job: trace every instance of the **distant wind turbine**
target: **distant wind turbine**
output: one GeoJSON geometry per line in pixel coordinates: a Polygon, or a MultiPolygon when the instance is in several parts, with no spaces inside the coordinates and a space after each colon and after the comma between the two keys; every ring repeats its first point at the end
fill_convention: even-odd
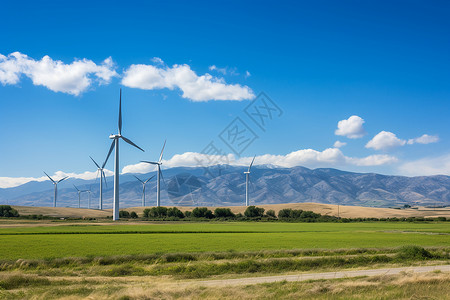
{"type": "Polygon", "coordinates": [[[133,175],[138,181],[142,183],[143,188],[142,195],[142,206],[145,207],[145,191],[146,183],[150,181],[151,179],[155,177],[155,175],[151,176],[150,178],[145,181],[143,181],[136,176],[133,175]]]}
{"type": "Polygon", "coordinates": [[[111,144],[111,146],[107,156],[104,162],[100,168],[99,164],[90,156],[91,159],[97,167],[98,168],[97,175],[99,171],[100,173],[100,180],[99,199],[99,209],[102,210],[103,208],[103,179],[105,182],[106,187],[107,185],[106,178],[104,170],[104,168],[109,158],[111,153],[114,148],[114,140],[111,144]]]}
{"type": "Polygon", "coordinates": [[[56,207],[57,195],[57,184],[68,178],[68,176],[65,177],[61,179],[56,181],[51,178],[48,174],[44,172],[47,177],[51,180],[54,185],[54,198],[53,207],[56,207]]]}
{"type": "Polygon", "coordinates": [[[119,139],[123,139],[127,143],[135,147],[144,152],[144,150],[125,137],[121,135],[122,123],[121,100],[121,88],[120,90],[119,111],[118,130],[118,134],[112,134],[108,137],[113,140],[115,151],[115,155],[114,178],[114,186],[113,207],[113,220],[119,220],[119,139]]]}
{"type": "Polygon", "coordinates": [[[157,165],[157,207],[161,206],[160,205],[160,179],[162,174],[161,169],[163,153],[166,143],[166,139],[165,141],[160,154],[159,160],[156,162],[146,161],[142,161],[142,162],[151,164],[156,165],[157,165]]]}
{"type": "Polygon", "coordinates": [[[84,190],[82,190],[78,189],[75,185],[73,185],[77,191],[78,195],[78,208],[81,208],[81,196],[80,196],[83,191],[84,193],[84,190]]]}
{"type": "Polygon", "coordinates": [[[249,167],[247,172],[244,172],[245,175],[246,173],[246,200],[245,205],[248,206],[249,206],[249,176],[251,172],[250,171],[255,159],[256,155],[255,155],[249,167]]]}

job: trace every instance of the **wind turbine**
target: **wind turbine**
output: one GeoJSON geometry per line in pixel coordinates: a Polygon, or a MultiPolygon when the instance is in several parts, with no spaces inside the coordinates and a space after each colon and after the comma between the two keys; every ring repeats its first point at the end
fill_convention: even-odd
{"type": "Polygon", "coordinates": [[[245,205],[248,206],[249,206],[249,176],[251,172],[250,171],[255,159],[256,155],[255,155],[249,167],[247,172],[244,172],[244,173],[246,176],[246,200],[245,205]]]}
{"type": "Polygon", "coordinates": [[[165,148],[166,141],[166,139],[162,148],[159,159],[157,162],[146,161],[142,161],[142,162],[151,164],[156,165],[157,165],[157,207],[161,206],[160,205],[160,178],[162,174],[161,171],[162,160],[164,148],[165,148]]]}
{"type": "Polygon", "coordinates": [[[145,181],[143,181],[136,176],[133,175],[137,180],[141,182],[143,187],[142,196],[142,206],[145,207],[145,191],[146,183],[151,180],[151,179],[155,177],[155,175],[151,176],[150,178],[145,181]]]}
{"type": "MultiPolygon", "coordinates": [[[[113,143],[115,150],[114,176],[114,185],[113,208],[113,220],[119,220],[119,139],[123,139],[127,143],[135,147],[144,152],[144,150],[125,137],[121,135],[122,123],[121,100],[121,88],[120,91],[119,109],[118,130],[118,134],[111,134],[108,138],[113,139],[113,143]]],[[[109,150],[112,151],[112,148],[109,150]]]]}
{"type": "Polygon", "coordinates": [[[57,184],[68,178],[68,176],[65,177],[61,179],[56,181],[51,178],[48,174],[44,172],[47,177],[51,180],[54,185],[54,198],[53,207],[56,207],[57,195],[57,184]]]}
{"type": "Polygon", "coordinates": [[[89,190],[86,190],[84,191],[88,193],[88,209],[90,209],[91,203],[91,186],[89,186],[89,190]]]}
{"type": "Polygon", "coordinates": [[[78,208],[81,208],[81,200],[80,196],[83,191],[84,193],[84,190],[80,190],[74,185],[72,185],[76,188],[78,195],[78,208]]]}
{"type": "Polygon", "coordinates": [[[90,156],[91,159],[97,167],[98,168],[97,175],[99,171],[100,173],[100,180],[99,199],[99,209],[102,210],[103,206],[103,195],[102,197],[103,191],[103,180],[105,181],[105,185],[107,186],[106,177],[104,172],[104,168],[108,160],[111,153],[114,148],[114,140],[111,144],[111,146],[108,154],[104,162],[101,167],[97,163],[94,159],[90,156]]]}

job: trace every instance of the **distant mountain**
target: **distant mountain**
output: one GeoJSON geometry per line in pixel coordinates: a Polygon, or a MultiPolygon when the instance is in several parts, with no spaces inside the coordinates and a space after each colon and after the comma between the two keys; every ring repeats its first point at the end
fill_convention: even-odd
{"type": "MultiPolygon", "coordinates": [[[[250,190],[250,202],[255,205],[262,204],[292,203],[311,202],[374,207],[389,207],[406,205],[450,205],[450,176],[425,176],[417,177],[389,176],[371,173],[364,174],[341,171],[336,169],[322,168],[312,170],[304,167],[282,168],[267,165],[252,167],[250,190]]],[[[224,165],[207,168],[172,168],[163,171],[164,179],[162,183],[161,204],[165,206],[181,205],[194,206],[221,206],[242,205],[245,200],[245,167],[237,167],[224,165]]],[[[12,188],[0,189],[0,202],[15,205],[40,206],[53,206],[53,185],[48,181],[44,182],[31,182],[12,188]]],[[[92,190],[91,208],[98,208],[98,180],[67,179],[58,186],[58,206],[76,207],[78,203],[78,196],[73,184],[87,190],[90,185],[92,190]]],[[[120,177],[120,199],[122,207],[141,206],[142,186],[130,173],[120,177]]],[[[156,202],[156,178],[147,184],[146,201],[148,207],[156,202]]],[[[107,187],[104,186],[104,208],[112,208],[112,177],[107,177],[107,187]]],[[[87,208],[88,194],[82,195],[82,206],[87,208]]],[[[145,180],[156,173],[152,172],[147,174],[135,174],[145,180]]]]}

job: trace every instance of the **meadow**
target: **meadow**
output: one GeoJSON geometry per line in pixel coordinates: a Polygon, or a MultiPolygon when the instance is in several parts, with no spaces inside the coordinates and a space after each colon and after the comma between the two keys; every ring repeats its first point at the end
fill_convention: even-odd
{"type": "Polygon", "coordinates": [[[158,253],[233,251],[249,251],[291,249],[329,249],[352,248],[381,248],[414,245],[425,247],[450,247],[450,226],[446,222],[418,223],[391,223],[387,222],[361,223],[280,223],[258,222],[232,222],[220,223],[202,222],[194,223],[188,222],[166,223],[160,222],[129,225],[125,222],[117,224],[79,223],[57,223],[58,226],[49,226],[35,222],[36,226],[20,227],[1,226],[0,231],[0,260],[27,259],[44,259],[48,258],[153,254],[158,253]]]}

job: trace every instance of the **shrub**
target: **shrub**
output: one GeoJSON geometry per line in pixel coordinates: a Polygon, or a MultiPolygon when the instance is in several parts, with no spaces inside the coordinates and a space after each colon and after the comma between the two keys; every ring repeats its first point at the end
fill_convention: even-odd
{"type": "Polygon", "coordinates": [[[144,209],[143,213],[145,218],[160,218],[167,217],[168,209],[165,207],[154,207],[150,208],[144,209]]]}
{"type": "Polygon", "coordinates": [[[260,208],[255,206],[250,206],[245,210],[244,214],[246,217],[251,218],[263,217],[265,209],[264,208],[260,208]]]}
{"type": "Polygon", "coordinates": [[[406,260],[410,259],[413,260],[423,260],[433,258],[433,255],[428,251],[422,247],[416,246],[405,246],[400,249],[400,250],[397,255],[398,260],[399,259],[406,260]]]}
{"type": "Polygon", "coordinates": [[[133,218],[138,218],[138,216],[136,212],[132,211],[130,214],[130,217],[133,218]]]}
{"type": "Polygon", "coordinates": [[[0,205],[0,217],[19,217],[19,214],[17,210],[13,208],[9,205],[0,205]]]}
{"type": "Polygon", "coordinates": [[[167,211],[167,216],[170,217],[180,218],[184,218],[185,216],[182,211],[175,207],[171,208],[170,207],[167,211]]]}
{"type": "Polygon", "coordinates": [[[192,217],[197,218],[205,218],[210,219],[214,218],[214,216],[211,210],[210,210],[205,207],[201,207],[199,208],[197,207],[192,210],[192,217]]]}
{"type": "Polygon", "coordinates": [[[190,211],[185,211],[184,215],[186,216],[184,217],[190,218],[192,214],[192,212],[190,211]]]}
{"type": "Polygon", "coordinates": [[[120,211],[119,212],[119,218],[130,218],[130,213],[128,211],[122,210],[120,211]]]}
{"type": "Polygon", "coordinates": [[[266,216],[270,218],[274,218],[275,220],[276,216],[275,211],[273,210],[269,210],[266,212],[266,216]]]}
{"type": "Polygon", "coordinates": [[[235,215],[231,210],[230,208],[216,208],[214,211],[214,216],[217,218],[234,218],[235,216],[235,215]]]}

